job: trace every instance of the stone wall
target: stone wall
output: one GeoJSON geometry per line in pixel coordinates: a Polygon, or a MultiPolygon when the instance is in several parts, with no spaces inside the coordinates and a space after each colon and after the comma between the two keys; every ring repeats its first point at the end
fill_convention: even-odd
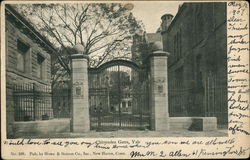
{"type": "Polygon", "coordinates": [[[39,136],[46,135],[50,136],[49,135],[57,133],[66,133],[70,132],[70,119],[68,118],[64,118],[60,119],[57,119],[41,121],[37,121],[21,122],[14,122],[13,125],[13,130],[15,133],[14,139],[15,138],[23,137],[25,135],[35,135],[39,137],[39,136]]]}
{"type": "Polygon", "coordinates": [[[213,131],[217,130],[217,121],[216,117],[170,117],[169,120],[169,129],[172,130],[176,131],[181,130],[200,131],[213,131]]]}
{"type": "Polygon", "coordinates": [[[28,83],[32,83],[35,82],[39,85],[50,85],[51,83],[51,58],[49,53],[48,53],[40,46],[35,42],[33,42],[31,38],[28,37],[12,24],[10,22],[6,21],[6,56],[6,67],[7,75],[6,79],[8,79],[7,83],[13,84],[14,83],[23,83],[24,81],[28,83]],[[25,63],[28,63],[29,68],[28,72],[23,73],[18,71],[16,67],[17,67],[17,51],[18,53],[17,46],[17,40],[20,40],[26,44],[30,47],[29,52],[28,50],[29,57],[25,63]],[[38,54],[42,55],[45,59],[43,63],[44,63],[44,74],[43,79],[40,79],[37,75],[37,69],[38,65],[37,60],[37,54],[38,54]]]}

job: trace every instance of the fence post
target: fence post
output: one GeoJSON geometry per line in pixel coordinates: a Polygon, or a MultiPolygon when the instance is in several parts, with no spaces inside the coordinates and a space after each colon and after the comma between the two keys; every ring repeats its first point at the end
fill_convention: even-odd
{"type": "Polygon", "coordinates": [[[33,120],[35,121],[36,119],[36,100],[35,87],[35,83],[33,83],[33,91],[32,89],[33,93],[32,92],[33,96],[33,118],[34,116],[33,120]]]}
{"type": "Polygon", "coordinates": [[[168,86],[167,65],[167,58],[169,54],[170,53],[162,51],[162,46],[161,42],[155,42],[153,45],[153,53],[149,55],[150,65],[150,93],[151,115],[151,129],[160,131],[161,130],[167,130],[169,129],[169,125],[168,98],[168,86]]]}
{"type": "Polygon", "coordinates": [[[90,126],[89,107],[89,100],[88,91],[89,93],[88,86],[88,69],[87,71],[88,65],[88,56],[84,54],[84,47],[80,45],[76,45],[75,47],[74,45],[74,50],[78,53],[71,56],[72,73],[71,71],[72,87],[72,118],[71,127],[73,130],[73,132],[86,132],[90,130],[90,126]]]}

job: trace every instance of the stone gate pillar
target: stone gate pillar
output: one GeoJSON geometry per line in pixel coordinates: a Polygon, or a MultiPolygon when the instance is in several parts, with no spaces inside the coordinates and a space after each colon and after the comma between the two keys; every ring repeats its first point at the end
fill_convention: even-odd
{"type": "Polygon", "coordinates": [[[88,56],[83,54],[84,50],[84,47],[80,45],[75,45],[74,50],[78,53],[71,55],[72,74],[71,72],[72,84],[72,105],[71,124],[71,128],[73,132],[88,132],[90,129],[89,108],[88,93],[88,70],[87,72],[88,66],[88,56]]]}
{"type": "Polygon", "coordinates": [[[167,65],[167,58],[169,54],[169,53],[162,50],[162,46],[161,42],[155,42],[153,45],[153,52],[149,55],[150,67],[150,95],[151,117],[151,129],[156,131],[167,130],[169,129],[169,125],[168,98],[168,86],[167,65]]]}

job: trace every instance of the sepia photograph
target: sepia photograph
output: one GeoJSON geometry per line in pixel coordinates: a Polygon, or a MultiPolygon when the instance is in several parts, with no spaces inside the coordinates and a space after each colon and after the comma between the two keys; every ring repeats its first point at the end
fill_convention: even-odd
{"type": "Polygon", "coordinates": [[[249,90],[249,3],[242,1],[114,1],[16,1],[8,0],[1,3],[1,159],[204,159],[227,159],[246,158],[250,157],[249,90]]]}
{"type": "Polygon", "coordinates": [[[8,139],[23,138],[86,138],[97,137],[101,138],[134,137],[219,137],[228,136],[227,51],[227,2],[149,2],[111,3],[96,2],[80,3],[17,3],[5,4],[5,64],[6,86],[6,130],[8,139]]]}

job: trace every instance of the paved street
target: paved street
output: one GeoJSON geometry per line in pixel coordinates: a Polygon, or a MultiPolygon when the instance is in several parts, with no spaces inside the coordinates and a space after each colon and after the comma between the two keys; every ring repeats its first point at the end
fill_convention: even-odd
{"type": "Polygon", "coordinates": [[[156,131],[133,131],[117,130],[119,131],[101,132],[91,131],[87,133],[62,133],[46,135],[36,135],[38,134],[32,135],[26,135],[28,134],[22,135],[17,135],[16,139],[17,138],[95,138],[93,137],[100,138],[123,138],[128,137],[126,138],[153,137],[218,137],[227,136],[227,130],[210,131],[204,132],[198,132],[182,130],[176,131],[160,131],[162,132],[156,131]]]}

